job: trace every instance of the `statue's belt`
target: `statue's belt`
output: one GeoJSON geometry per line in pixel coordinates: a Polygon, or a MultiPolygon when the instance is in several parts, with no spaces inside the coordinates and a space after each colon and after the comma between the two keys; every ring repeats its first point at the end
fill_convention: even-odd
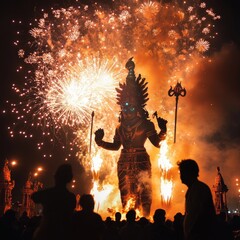
{"type": "Polygon", "coordinates": [[[122,148],[121,153],[129,153],[127,154],[132,153],[142,153],[146,152],[146,149],[144,148],[130,148],[128,149],[123,149],[122,148]]]}

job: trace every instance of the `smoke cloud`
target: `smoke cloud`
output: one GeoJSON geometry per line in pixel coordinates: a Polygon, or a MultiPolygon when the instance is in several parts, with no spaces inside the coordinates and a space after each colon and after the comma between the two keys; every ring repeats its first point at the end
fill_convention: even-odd
{"type": "MultiPolygon", "coordinates": [[[[160,115],[168,120],[168,143],[169,147],[168,156],[174,166],[170,174],[174,182],[174,189],[172,202],[168,210],[169,217],[171,217],[178,211],[184,211],[184,198],[186,187],[180,181],[176,162],[188,158],[194,159],[198,162],[200,169],[199,179],[207,183],[212,190],[217,174],[217,167],[219,167],[225,182],[229,189],[227,194],[228,204],[228,208],[232,210],[237,208],[238,194],[235,183],[235,179],[239,177],[240,162],[240,152],[239,148],[240,138],[240,97],[239,93],[240,85],[240,50],[235,44],[225,44],[219,52],[215,52],[211,58],[200,59],[196,58],[197,63],[195,68],[186,78],[182,77],[182,86],[186,88],[188,94],[184,97],[179,97],[176,143],[173,143],[174,115],[175,99],[169,97],[166,93],[170,86],[166,84],[167,80],[167,76],[161,75],[161,73],[156,67],[156,63],[151,64],[147,72],[150,88],[149,94],[153,101],[149,105],[149,109],[160,109],[160,115]],[[155,94],[158,88],[160,93],[155,94]],[[158,81],[161,76],[162,82],[158,81]]],[[[155,174],[153,180],[155,188],[159,188],[159,173],[156,169],[156,163],[153,162],[154,170],[155,174]]],[[[157,153],[150,146],[151,158],[154,162],[157,158],[157,153]]],[[[156,199],[153,204],[153,209],[164,206],[159,203],[159,199],[156,199]]]]}

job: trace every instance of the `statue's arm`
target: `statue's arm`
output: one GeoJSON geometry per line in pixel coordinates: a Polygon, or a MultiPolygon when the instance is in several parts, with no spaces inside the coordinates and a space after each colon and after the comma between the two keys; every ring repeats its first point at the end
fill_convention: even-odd
{"type": "Polygon", "coordinates": [[[97,145],[107,150],[113,150],[117,151],[121,147],[121,143],[120,138],[118,134],[117,130],[116,130],[113,142],[109,142],[103,141],[104,134],[104,130],[102,129],[98,129],[95,133],[95,141],[97,145]]]}
{"type": "Polygon", "coordinates": [[[160,133],[159,131],[159,135],[157,132],[153,123],[149,121],[148,126],[147,136],[150,141],[155,147],[159,148],[161,146],[159,145],[162,140],[165,140],[166,136],[167,128],[166,130],[166,126],[165,128],[161,128],[160,133]]]}

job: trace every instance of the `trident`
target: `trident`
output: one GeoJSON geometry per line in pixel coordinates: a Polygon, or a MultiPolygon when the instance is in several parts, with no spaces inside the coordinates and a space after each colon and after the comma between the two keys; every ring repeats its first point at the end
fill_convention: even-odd
{"type": "Polygon", "coordinates": [[[168,91],[168,94],[170,97],[175,96],[176,98],[175,114],[175,118],[174,135],[174,143],[176,143],[176,133],[177,117],[178,101],[179,96],[180,96],[184,97],[186,94],[186,89],[181,87],[181,82],[178,82],[174,88],[172,90],[172,85],[168,91]]]}

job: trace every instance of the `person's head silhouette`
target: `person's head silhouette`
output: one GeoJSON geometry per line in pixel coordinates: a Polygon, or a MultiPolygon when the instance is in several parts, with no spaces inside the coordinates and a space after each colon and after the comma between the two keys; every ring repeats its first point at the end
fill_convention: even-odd
{"type": "Polygon", "coordinates": [[[57,168],[57,169],[54,176],[55,182],[55,183],[57,186],[61,185],[65,185],[69,183],[73,178],[72,168],[70,164],[66,163],[65,163],[61,165],[57,168]]]}
{"type": "Polygon", "coordinates": [[[185,159],[177,163],[179,167],[180,173],[180,178],[183,184],[187,184],[185,185],[189,186],[198,178],[199,174],[199,169],[198,165],[195,160],[189,159],[185,159]]]}
{"type": "Polygon", "coordinates": [[[164,223],[166,218],[165,215],[166,217],[166,211],[163,209],[156,209],[153,216],[154,222],[159,222],[164,223]]]}
{"type": "Polygon", "coordinates": [[[122,217],[122,214],[120,212],[116,212],[115,215],[115,220],[116,222],[120,222],[122,217]]]}
{"type": "Polygon", "coordinates": [[[79,203],[82,209],[83,210],[88,211],[92,211],[94,210],[94,206],[95,204],[93,196],[90,194],[83,194],[80,198],[79,203]]]}
{"type": "Polygon", "coordinates": [[[127,212],[126,217],[127,222],[135,222],[136,218],[136,211],[133,209],[131,209],[127,212]]]}

